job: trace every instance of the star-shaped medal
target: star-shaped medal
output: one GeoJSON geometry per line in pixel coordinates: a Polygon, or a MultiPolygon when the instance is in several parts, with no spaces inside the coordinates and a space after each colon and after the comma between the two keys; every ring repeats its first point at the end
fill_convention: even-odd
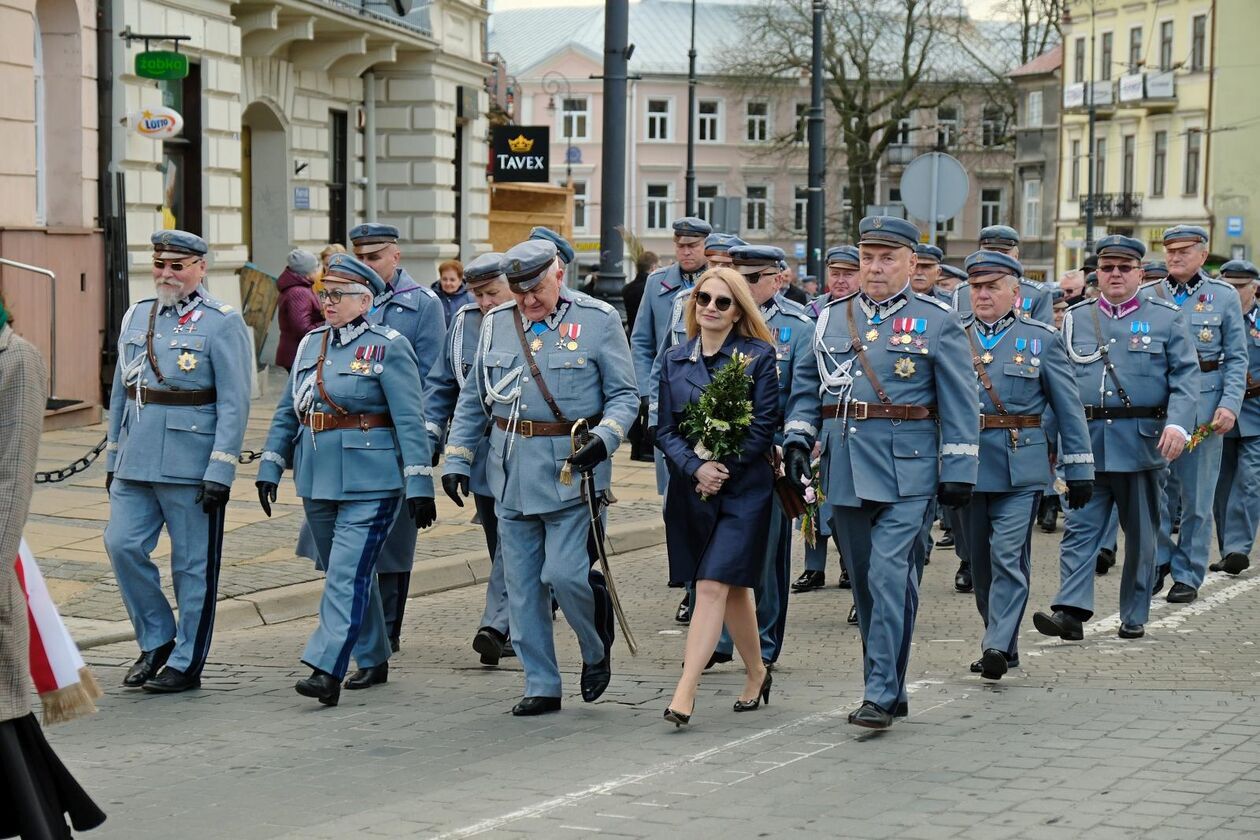
{"type": "Polygon", "coordinates": [[[990,352],[986,351],[980,358],[982,362],[986,365],[992,363],[993,359],[994,358],[990,352]]]}
{"type": "Polygon", "coordinates": [[[543,343],[541,339],[536,337],[532,341],[530,345],[531,351],[535,353],[539,352],[543,348],[543,343]]]}
{"type": "Polygon", "coordinates": [[[197,366],[197,358],[190,352],[185,351],[177,358],[177,365],[180,370],[184,372],[192,372],[197,366]]]}
{"type": "Polygon", "coordinates": [[[1014,364],[1023,364],[1024,360],[1024,356],[1020,353],[1016,353],[1013,358],[1014,364]]]}
{"type": "Polygon", "coordinates": [[[872,342],[878,339],[879,335],[878,329],[872,328],[865,334],[865,338],[868,342],[872,342]]]}
{"type": "Polygon", "coordinates": [[[1200,331],[1198,335],[1199,340],[1204,343],[1212,341],[1213,334],[1210,328],[1205,326],[1200,331]]]}
{"type": "Polygon", "coordinates": [[[898,377],[908,379],[916,372],[915,364],[911,358],[902,356],[894,365],[894,372],[898,377]]]}

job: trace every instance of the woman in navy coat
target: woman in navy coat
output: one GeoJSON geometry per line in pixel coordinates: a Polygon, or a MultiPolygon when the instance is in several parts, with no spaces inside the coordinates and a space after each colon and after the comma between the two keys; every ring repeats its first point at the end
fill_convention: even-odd
{"type": "Polygon", "coordinates": [[[659,422],[654,443],[665,455],[670,475],[665,502],[665,519],[671,587],[695,583],[696,606],[689,626],[683,672],[664,718],[678,726],[689,722],[700,677],[715,648],[725,620],[747,672],[746,686],[735,704],[735,711],[753,710],[768,699],[771,677],[761,658],[752,587],[760,577],[771,510],[774,475],[768,458],[779,421],[776,355],[768,329],[744,279],[733,269],[722,267],[705,271],[684,309],[688,341],[667,351],[659,375],[659,422]],[[719,461],[704,460],[694,452],[696,441],[686,439],[678,428],[688,404],[698,401],[705,386],[736,351],[752,357],[747,369],[754,415],[738,456],[719,461]]]}

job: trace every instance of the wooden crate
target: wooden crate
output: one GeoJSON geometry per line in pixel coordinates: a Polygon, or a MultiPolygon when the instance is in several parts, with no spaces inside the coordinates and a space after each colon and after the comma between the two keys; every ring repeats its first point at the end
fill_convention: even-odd
{"type": "Polygon", "coordinates": [[[278,305],[279,296],[276,279],[252,263],[246,263],[239,271],[243,319],[253,329],[256,361],[261,352],[278,305]]]}
{"type": "Polygon", "coordinates": [[[489,222],[489,238],[494,251],[502,252],[528,238],[531,228],[541,225],[552,229],[567,239],[572,241],[573,193],[570,187],[546,184],[512,183],[492,183],[489,222]]]}

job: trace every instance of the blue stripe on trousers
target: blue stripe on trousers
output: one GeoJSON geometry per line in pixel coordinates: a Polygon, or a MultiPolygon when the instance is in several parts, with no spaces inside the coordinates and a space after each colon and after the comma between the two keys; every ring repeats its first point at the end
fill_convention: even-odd
{"type": "Polygon", "coordinates": [[[382,499],[377,513],[373,520],[357,566],[351,614],[345,642],[335,662],[333,674],[343,674],[347,670],[350,657],[358,636],[368,601],[368,589],[370,585],[373,566],[398,512],[396,498],[382,499]]]}

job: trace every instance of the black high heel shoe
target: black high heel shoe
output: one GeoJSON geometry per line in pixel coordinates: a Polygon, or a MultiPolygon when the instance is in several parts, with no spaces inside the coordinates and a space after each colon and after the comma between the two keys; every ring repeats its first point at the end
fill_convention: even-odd
{"type": "Polygon", "coordinates": [[[674,723],[677,728],[689,724],[692,714],[686,714],[676,711],[668,706],[663,717],[666,722],[674,723]]]}
{"type": "Polygon", "coordinates": [[[763,701],[768,707],[770,690],[772,685],[772,674],[768,669],[766,673],[758,693],[753,699],[749,700],[737,699],[734,704],[733,709],[734,712],[744,712],[758,709],[763,701]]]}

